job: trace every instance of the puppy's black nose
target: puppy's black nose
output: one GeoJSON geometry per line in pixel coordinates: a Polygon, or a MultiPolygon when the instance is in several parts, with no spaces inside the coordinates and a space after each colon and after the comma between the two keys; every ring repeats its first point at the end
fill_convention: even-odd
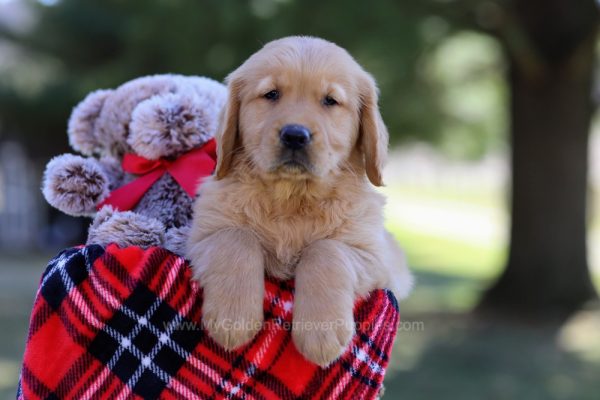
{"type": "Polygon", "coordinates": [[[284,126],[280,131],[280,140],[283,145],[288,148],[294,150],[298,150],[303,148],[310,142],[311,138],[311,133],[309,129],[301,125],[295,124],[290,124],[284,126]]]}

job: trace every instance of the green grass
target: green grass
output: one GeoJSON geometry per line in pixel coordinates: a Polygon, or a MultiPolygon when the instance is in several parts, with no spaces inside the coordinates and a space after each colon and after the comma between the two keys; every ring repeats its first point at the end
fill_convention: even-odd
{"type": "Polygon", "coordinates": [[[505,203],[505,194],[497,189],[487,188],[477,188],[457,189],[449,185],[442,184],[435,187],[425,187],[417,185],[408,185],[384,187],[382,190],[388,197],[392,201],[401,201],[402,198],[412,198],[472,204],[485,207],[498,208],[504,207],[505,203]]]}
{"type": "MultiPolygon", "coordinates": [[[[557,340],[563,328],[557,327],[523,326],[471,320],[467,315],[431,314],[405,315],[404,321],[422,321],[423,331],[399,331],[390,365],[385,380],[386,394],[383,398],[398,399],[514,399],[550,400],[555,399],[597,399],[600,392],[600,362],[588,360],[579,353],[561,347],[557,340]]],[[[595,343],[596,349],[600,349],[600,343],[595,343]]]]}
{"type": "MultiPolygon", "coordinates": [[[[600,390],[600,315],[597,311],[576,316],[564,326],[529,326],[506,322],[474,320],[469,313],[483,292],[499,274],[506,258],[506,236],[501,234],[507,223],[502,194],[491,192],[460,192],[449,190],[424,190],[413,187],[393,187],[385,189],[388,199],[387,226],[403,246],[411,266],[417,277],[417,287],[409,298],[401,304],[402,319],[409,329],[400,329],[385,382],[386,388],[385,398],[426,399],[575,399],[596,399],[600,390]],[[488,236],[466,235],[461,231],[477,230],[477,223],[488,230],[488,236]],[[444,216],[465,215],[464,225],[444,216]],[[427,221],[429,211],[436,214],[433,221],[427,221]],[[407,207],[411,213],[402,212],[402,207],[407,207]],[[419,217],[426,221],[420,225],[419,217]]],[[[600,288],[600,277],[596,275],[597,282],[600,288]]]]}
{"type": "MultiPolygon", "coordinates": [[[[386,226],[401,244],[407,255],[411,267],[419,271],[438,273],[451,276],[457,276],[489,280],[495,278],[501,271],[507,256],[507,234],[509,222],[504,193],[492,190],[458,190],[449,188],[425,189],[412,186],[403,187],[393,186],[382,190],[388,198],[386,226]],[[429,210],[443,217],[434,222],[445,229],[432,229],[431,222],[421,225],[417,224],[421,216],[426,222],[429,210]],[[488,230],[488,237],[473,237],[472,231],[476,231],[478,222],[488,230]],[[464,215],[470,217],[467,221],[445,220],[444,215],[464,215]],[[414,210],[418,213],[406,219],[406,213],[400,212],[404,207],[414,210]],[[471,232],[470,236],[461,234],[462,231],[471,232]]],[[[600,194],[597,201],[591,204],[590,236],[588,246],[594,254],[600,246],[600,194]]],[[[600,291],[600,265],[595,265],[600,261],[591,256],[590,261],[594,281],[600,291]]]]}
{"type": "Polygon", "coordinates": [[[481,279],[490,279],[497,275],[505,258],[505,249],[500,246],[483,246],[471,244],[467,242],[448,238],[425,234],[421,232],[413,232],[390,226],[391,231],[406,251],[410,265],[420,270],[441,273],[445,275],[467,277],[481,279]]]}
{"type": "Polygon", "coordinates": [[[39,280],[51,255],[24,255],[4,256],[0,254],[0,399],[14,399],[27,334],[29,318],[39,280]]]}

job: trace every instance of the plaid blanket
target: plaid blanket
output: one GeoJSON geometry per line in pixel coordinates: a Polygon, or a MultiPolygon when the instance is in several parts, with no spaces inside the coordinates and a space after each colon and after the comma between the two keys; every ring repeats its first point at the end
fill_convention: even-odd
{"type": "Polygon", "coordinates": [[[308,399],[370,399],[376,397],[382,383],[399,318],[396,300],[389,291],[379,290],[355,305],[357,331],[348,350],[335,364],[323,369],[305,360],[294,347],[289,328],[294,294],[293,283],[266,279],[265,320],[269,322],[251,343],[237,351],[227,352],[214,343],[200,326],[202,291],[190,277],[190,270],[186,261],[161,248],[142,249],[135,247],[120,248],[114,245],[105,248],[92,245],[65,250],[51,261],[42,277],[33,309],[17,397],[21,399],[93,398],[308,399]]]}

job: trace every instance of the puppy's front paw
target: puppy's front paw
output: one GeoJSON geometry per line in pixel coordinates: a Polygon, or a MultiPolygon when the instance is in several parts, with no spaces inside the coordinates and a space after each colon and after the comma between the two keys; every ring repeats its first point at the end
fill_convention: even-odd
{"type": "Polygon", "coordinates": [[[227,350],[233,350],[251,341],[262,327],[263,317],[262,297],[260,299],[254,299],[247,302],[232,293],[229,298],[224,292],[220,297],[215,298],[211,296],[205,297],[203,305],[203,311],[202,322],[210,337],[227,350]]]}
{"type": "Polygon", "coordinates": [[[354,332],[354,323],[353,318],[346,318],[327,320],[320,319],[314,320],[298,319],[294,318],[292,334],[294,343],[301,354],[310,361],[323,367],[326,367],[342,355],[347,349],[354,332]]]}
{"type": "Polygon", "coordinates": [[[203,289],[203,312],[202,321],[209,335],[218,343],[228,350],[234,349],[243,345],[250,341],[262,327],[263,317],[264,282],[264,260],[261,246],[254,235],[244,230],[230,229],[219,231],[202,240],[197,240],[192,226],[187,254],[193,267],[194,275],[203,289]]]}

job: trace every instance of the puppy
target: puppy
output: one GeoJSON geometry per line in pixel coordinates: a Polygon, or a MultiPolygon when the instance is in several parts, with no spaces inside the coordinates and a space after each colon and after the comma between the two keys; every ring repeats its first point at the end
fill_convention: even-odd
{"type": "Polygon", "coordinates": [[[229,96],[218,135],[218,162],[214,176],[203,184],[195,207],[187,254],[204,293],[203,323],[211,337],[229,350],[247,343],[260,330],[263,319],[264,274],[282,279],[295,278],[295,298],[292,333],[295,346],[307,359],[322,366],[328,365],[345,351],[354,332],[353,307],[355,300],[378,288],[390,288],[399,299],[406,296],[413,284],[402,253],[384,227],[382,213],[384,199],[371,185],[382,186],[382,172],[388,144],[388,133],[378,110],[378,95],[374,79],[343,49],[325,40],[309,37],[289,37],[268,43],[227,77],[229,96]]]}

